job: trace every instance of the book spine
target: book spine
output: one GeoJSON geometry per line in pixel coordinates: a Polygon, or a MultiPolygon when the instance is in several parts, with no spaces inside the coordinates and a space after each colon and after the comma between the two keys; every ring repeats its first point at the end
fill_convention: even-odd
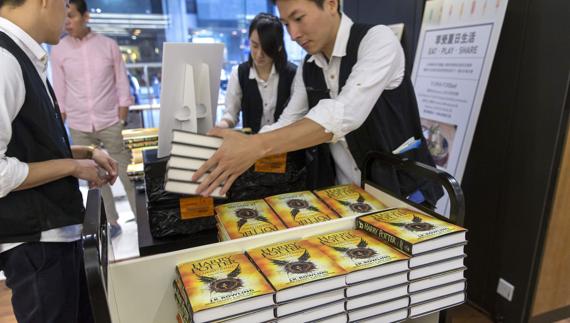
{"type": "Polygon", "coordinates": [[[408,254],[412,255],[412,244],[404,240],[385,231],[357,218],[355,222],[356,228],[364,231],[369,233],[380,240],[408,254]]]}

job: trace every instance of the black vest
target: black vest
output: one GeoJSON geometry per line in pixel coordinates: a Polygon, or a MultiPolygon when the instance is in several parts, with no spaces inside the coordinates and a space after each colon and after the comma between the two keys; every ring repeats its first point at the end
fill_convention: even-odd
{"type": "MultiPolygon", "coordinates": [[[[406,73],[400,86],[392,90],[384,90],[364,123],[358,128],[345,136],[350,151],[358,166],[362,171],[366,155],[369,151],[377,151],[390,153],[410,137],[421,138],[422,142],[420,148],[405,153],[401,156],[432,166],[434,163],[426,144],[422,132],[416,98],[410,78],[406,73]]],[[[369,179],[395,194],[405,197],[417,190],[420,189],[429,203],[433,205],[442,196],[443,192],[439,186],[428,183],[424,180],[394,170],[387,166],[373,165],[369,179]]],[[[307,62],[309,55],[306,56],[303,67],[303,77],[307,92],[310,109],[322,99],[330,98],[322,70],[314,63],[307,62]]],[[[357,60],[358,49],[362,39],[372,26],[353,24],[347,46],[347,54],[341,61],[339,80],[339,92],[342,90],[357,60]]],[[[334,173],[334,165],[331,161],[328,144],[318,146],[314,153],[318,162],[318,168],[311,167],[310,176],[314,182],[323,186],[335,180],[329,175],[334,173]]]]}
{"type": "MultiPolygon", "coordinates": [[[[12,124],[12,135],[7,147],[6,156],[16,158],[22,162],[29,163],[68,158],[72,158],[69,143],[53,91],[48,84],[51,93],[47,92],[45,86],[33,64],[23,50],[9,37],[0,31],[0,47],[4,48],[17,59],[22,71],[26,92],[24,104],[12,124]],[[56,106],[50,101],[50,94],[56,106]]],[[[84,210],[82,198],[76,178],[69,176],[34,188],[12,192],[0,199],[0,243],[38,241],[43,231],[83,222],[84,210]]]]}
{"type": "MultiPolygon", "coordinates": [[[[241,108],[243,119],[243,127],[251,128],[253,133],[257,133],[260,129],[261,120],[263,113],[263,102],[258,87],[257,80],[249,78],[250,66],[249,62],[244,62],[238,66],[238,77],[242,93],[241,108]]],[[[296,66],[288,61],[279,74],[279,78],[277,98],[274,116],[274,120],[277,121],[289,100],[291,92],[291,87],[296,71],[296,66]]]]}

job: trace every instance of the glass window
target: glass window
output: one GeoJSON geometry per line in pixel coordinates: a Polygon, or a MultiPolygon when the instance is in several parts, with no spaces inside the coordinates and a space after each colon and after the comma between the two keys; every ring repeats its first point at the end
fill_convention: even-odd
{"type": "MultiPolygon", "coordinates": [[[[164,41],[205,43],[220,42],[225,43],[224,65],[221,77],[221,88],[220,97],[222,101],[232,67],[246,60],[249,54],[248,27],[251,20],[260,12],[268,12],[277,13],[270,0],[132,0],[126,1],[104,0],[90,0],[91,23],[92,29],[116,39],[120,47],[128,69],[132,92],[138,104],[149,104],[158,106],[160,99],[160,87],[162,52],[162,45],[164,41]]],[[[292,41],[286,32],[286,46],[290,60],[299,63],[305,55],[304,51],[292,41]]]]}

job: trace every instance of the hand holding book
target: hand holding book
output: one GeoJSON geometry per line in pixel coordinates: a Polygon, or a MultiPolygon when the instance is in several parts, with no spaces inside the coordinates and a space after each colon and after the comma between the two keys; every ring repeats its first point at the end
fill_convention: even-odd
{"type": "Polygon", "coordinates": [[[206,176],[196,190],[196,194],[200,194],[204,196],[208,196],[219,186],[224,183],[223,187],[220,193],[225,194],[239,175],[240,175],[253,165],[256,161],[264,156],[261,144],[257,136],[248,136],[229,129],[212,128],[207,135],[223,138],[223,143],[213,156],[206,161],[196,172],[192,178],[192,182],[200,179],[206,172],[210,171],[210,174],[206,176]]]}

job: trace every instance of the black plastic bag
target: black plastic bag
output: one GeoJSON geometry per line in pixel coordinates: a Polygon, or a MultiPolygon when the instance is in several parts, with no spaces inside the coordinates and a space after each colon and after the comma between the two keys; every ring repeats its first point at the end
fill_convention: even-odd
{"type": "Polygon", "coordinates": [[[287,154],[286,172],[282,174],[275,173],[255,172],[253,166],[237,178],[228,192],[227,196],[231,202],[259,199],[274,195],[293,192],[306,190],[306,184],[307,170],[305,166],[305,152],[302,150],[287,154]]]}
{"type": "MultiPolygon", "coordinates": [[[[216,222],[214,216],[206,216],[185,220],[181,219],[180,210],[180,199],[189,196],[185,195],[167,192],[164,189],[164,177],[168,158],[156,159],[145,155],[145,180],[147,199],[147,209],[150,229],[151,233],[154,238],[160,238],[183,235],[188,235],[208,230],[216,233],[216,222]]],[[[215,202],[220,204],[221,200],[216,199],[215,202]]]]}

